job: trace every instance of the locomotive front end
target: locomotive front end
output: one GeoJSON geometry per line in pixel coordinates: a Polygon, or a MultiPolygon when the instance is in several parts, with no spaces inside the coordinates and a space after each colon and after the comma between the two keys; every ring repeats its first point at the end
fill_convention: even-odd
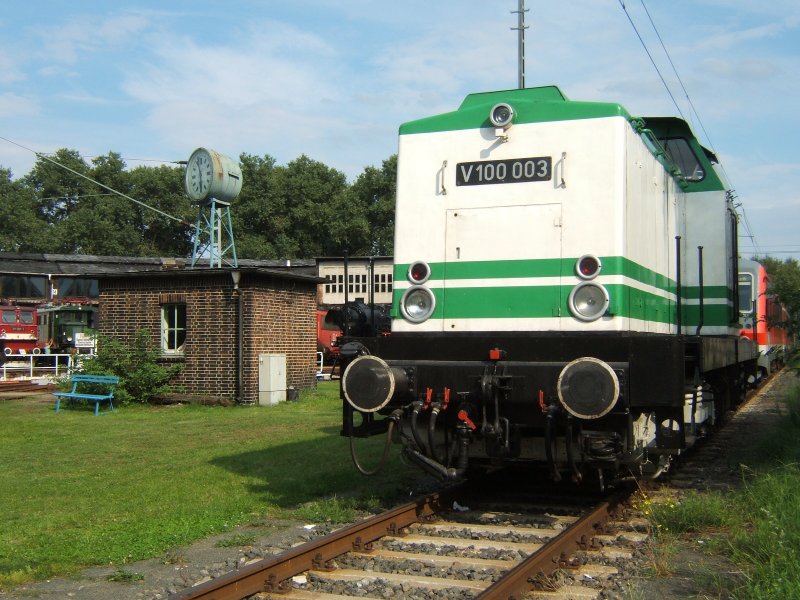
{"type": "MultiPolygon", "coordinates": [[[[687,422],[695,429],[713,413],[702,385],[686,390],[690,347],[680,333],[695,318],[709,332],[728,331],[727,306],[704,310],[686,306],[681,324],[676,240],[680,240],[681,180],[656,146],[654,135],[617,104],[570,102],[555,86],[470,95],[457,111],[408,123],[400,127],[391,336],[359,340],[359,349],[343,374],[344,432],[357,437],[387,430],[408,460],[441,477],[458,477],[471,469],[516,463],[545,463],[556,480],[566,473],[578,482],[591,469],[603,476],[625,472],[656,472],[664,466],[662,456],[679,451],[687,444],[687,422]]],[[[724,286],[719,302],[727,302],[729,292],[724,286]]]]}

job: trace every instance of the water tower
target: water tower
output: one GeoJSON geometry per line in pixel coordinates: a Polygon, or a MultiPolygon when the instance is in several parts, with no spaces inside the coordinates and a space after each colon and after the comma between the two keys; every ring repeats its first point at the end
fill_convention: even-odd
{"type": "Polygon", "coordinates": [[[230,203],[241,191],[242,177],[239,165],[228,157],[210,149],[197,148],[191,155],[187,163],[185,178],[185,188],[188,195],[192,200],[199,203],[199,210],[196,223],[194,243],[191,266],[194,267],[198,259],[208,253],[210,267],[221,267],[223,262],[235,268],[238,264],[230,215],[230,203]]]}

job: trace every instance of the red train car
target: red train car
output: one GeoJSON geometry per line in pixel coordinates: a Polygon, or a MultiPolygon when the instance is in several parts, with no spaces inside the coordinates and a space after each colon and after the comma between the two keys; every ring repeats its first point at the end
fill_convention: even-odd
{"type": "Polygon", "coordinates": [[[740,259],[738,284],[739,288],[739,305],[741,329],[741,335],[756,342],[759,350],[758,365],[759,377],[765,377],[784,364],[785,352],[790,343],[787,325],[789,319],[788,312],[775,296],[768,293],[769,278],[763,265],[755,261],[740,259]]]}
{"type": "Polygon", "coordinates": [[[339,356],[339,348],[336,344],[337,340],[342,334],[341,329],[335,323],[329,322],[326,323],[326,318],[327,310],[317,309],[317,332],[318,352],[323,352],[323,359],[325,363],[331,363],[339,356]]]}
{"type": "Polygon", "coordinates": [[[38,341],[37,312],[35,308],[12,305],[0,305],[0,344],[5,355],[33,353],[37,354],[41,352],[42,344],[38,341]]]}

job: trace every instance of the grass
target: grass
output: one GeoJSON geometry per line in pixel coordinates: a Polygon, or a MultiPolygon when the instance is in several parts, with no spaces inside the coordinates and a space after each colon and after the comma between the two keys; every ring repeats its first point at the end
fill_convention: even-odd
{"type": "MultiPolygon", "coordinates": [[[[0,506],[4,507],[0,533],[0,588],[32,580],[73,573],[86,566],[111,564],[119,567],[133,561],[161,556],[193,541],[229,530],[239,525],[281,519],[345,522],[354,519],[358,510],[371,509],[406,489],[419,474],[400,464],[397,451],[381,475],[364,479],[351,465],[347,439],[340,436],[341,410],[337,383],[326,382],[301,396],[300,400],[272,407],[128,406],[99,418],[84,410],[64,410],[56,415],[52,402],[17,400],[0,402],[0,506]]],[[[379,457],[384,437],[359,440],[358,447],[367,460],[379,457]]]]}
{"type": "Polygon", "coordinates": [[[668,545],[679,539],[709,553],[723,556],[743,570],[743,578],[739,585],[730,591],[733,598],[772,599],[800,598],[800,469],[800,387],[796,387],[787,395],[784,417],[766,439],[758,441],[753,456],[758,457],[745,470],[743,488],[731,493],[691,493],[679,501],[649,506],[656,532],[663,543],[668,545]]]}

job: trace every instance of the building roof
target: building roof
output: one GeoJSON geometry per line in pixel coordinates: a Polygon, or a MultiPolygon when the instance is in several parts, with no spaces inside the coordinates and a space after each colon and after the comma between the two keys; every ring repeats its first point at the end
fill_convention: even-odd
{"type": "MultiPolygon", "coordinates": [[[[128,274],[140,272],[154,273],[163,271],[190,270],[191,261],[185,258],[104,256],[62,254],[15,253],[0,252],[0,274],[53,275],[80,277],[92,277],[128,274]]],[[[312,260],[270,260],[238,259],[238,270],[263,269],[286,273],[290,272],[297,275],[316,275],[316,262],[312,260]]],[[[200,260],[194,271],[208,270],[208,262],[200,260]]]]}
{"type": "Polygon", "coordinates": [[[116,279],[140,276],[151,278],[174,278],[178,276],[202,276],[226,274],[234,272],[239,272],[243,274],[305,282],[315,284],[323,283],[326,279],[304,272],[292,266],[287,266],[272,268],[245,266],[239,260],[239,266],[235,268],[228,266],[220,268],[198,267],[193,268],[185,267],[139,270],[131,272],[101,272],[87,273],[86,276],[101,280],[106,279],[116,279]]]}

